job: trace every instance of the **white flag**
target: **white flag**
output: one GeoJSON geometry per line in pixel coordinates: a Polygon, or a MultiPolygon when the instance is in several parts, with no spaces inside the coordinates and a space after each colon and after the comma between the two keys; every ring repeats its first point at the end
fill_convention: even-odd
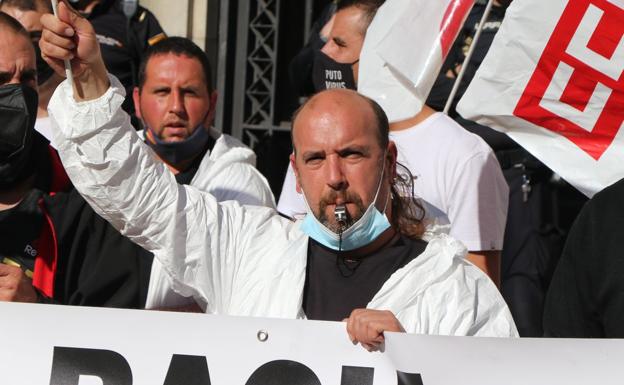
{"type": "Polygon", "coordinates": [[[415,116],[422,108],[446,57],[473,5],[475,0],[387,0],[380,9],[368,29],[360,57],[358,84],[358,91],[380,103],[392,123],[415,116]]]}
{"type": "Polygon", "coordinates": [[[487,56],[458,106],[459,113],[466,118],[506,133],[536,157],[589,197],[606,187],[624,177],[624,137],[621,129],[624,121],[624,0],[514,0],[494,41],[487,56]]]}

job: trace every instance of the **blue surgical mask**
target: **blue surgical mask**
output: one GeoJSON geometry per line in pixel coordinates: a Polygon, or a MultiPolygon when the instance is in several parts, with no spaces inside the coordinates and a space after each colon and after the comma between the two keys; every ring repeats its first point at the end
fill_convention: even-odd
{"type": "Polygon", "coordinates": [[[304,194],[303,195],[307,210],[307,214],[304,219],[300,228],[300,230],[316,241],[324,246],[337,251],[347,251],[356,249],[368,245],[376,239],[391,226],[385,214],[388,198],[384,207],[384,214],[378,210],[375,205],[382,184],[385,167],[385,162],[375,197],[361,218],[340,234],[334,232],[321,223],[312,212],[304,194]]]}

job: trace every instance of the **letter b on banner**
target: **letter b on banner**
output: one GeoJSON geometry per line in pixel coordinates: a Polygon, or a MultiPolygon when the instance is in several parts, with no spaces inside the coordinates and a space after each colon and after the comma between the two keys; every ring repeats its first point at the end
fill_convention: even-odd
{"type": "Polygon", "coordinates": [[[100,378],[103,385],[132,385],[132,372],[125,358],[114,351],[81,348],[55,347],[54,351],[51,376],[50,385],[78,385],[80,381],[80,376],[91,376],[100,378]]]}
{"type": "Polygon", "coordinates": [[[622,127],[624,122],[624,25],[624,11],[621,0],[570,0],[548,42],[532,76],[514,111],[514,115],[564,136],[597,161],[605,153],[622,127]]]}

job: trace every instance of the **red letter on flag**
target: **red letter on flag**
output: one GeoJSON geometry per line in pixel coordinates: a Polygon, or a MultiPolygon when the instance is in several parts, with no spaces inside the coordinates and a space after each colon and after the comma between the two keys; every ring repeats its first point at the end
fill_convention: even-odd
{"type": "Polygon", "coordinates": [[[597,161],[607,150],[622,127],[624,120],[624,23],[624,10],[615,4],[615,0],[574,0],[569,2],[550,39],[527,86],[514,111],[514,115],[566,137],[597,161]]]}

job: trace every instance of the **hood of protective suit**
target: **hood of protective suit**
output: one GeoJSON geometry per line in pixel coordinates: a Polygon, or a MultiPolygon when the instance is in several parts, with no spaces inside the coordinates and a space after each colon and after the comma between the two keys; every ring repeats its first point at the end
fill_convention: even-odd
{"type": "Polygon", "coordinates": [[[420,112],[441,68],[442,64],[474,3],[474,0],[388,0],[380,8],[368,29],[360,57],[358,84],[358,91],[379,103],[387,114],[390,122],[395,122],[411,118],[420,112]]]}
{"type": "Polygon", "coordinates": [[[214,128],[211,128],[210,133],[212,137],[216,139],[215,145],[210,152],[209,156],[205,156],[200,165],[197,173],[191,184],[201,189],[205,189],[209,186],[202,185],[208,183],[214,176],[218,175],[234,163],[248,164],[255,168],[256,162],[256,156],[254,152],[234,137],[228,135],[222,134],[214,128]]]}

